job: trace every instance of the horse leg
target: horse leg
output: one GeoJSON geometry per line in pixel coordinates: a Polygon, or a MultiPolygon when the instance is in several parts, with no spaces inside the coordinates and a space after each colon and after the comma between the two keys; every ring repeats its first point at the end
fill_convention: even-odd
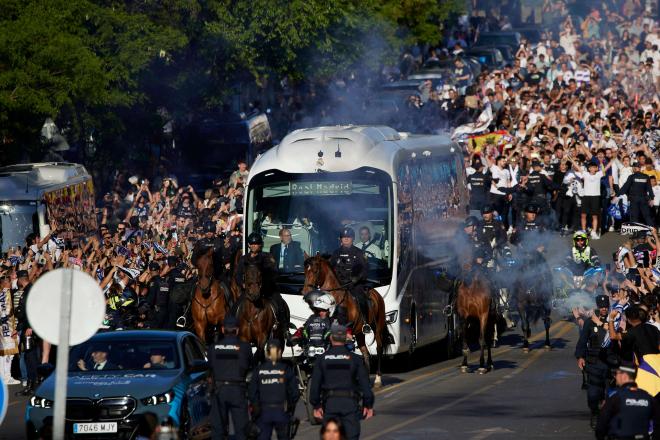
{"type": "Polygon", "coordinates": [[[528,353],[529,351],[529,341],[528,339],[531,333],[530,328],[528,312],[524,306],[520,309],[521,317],[521,325],[523,336],[523,352],[528,353]]]}
{"type": "Polygon", "coordinates": [[[468,371],[468,362],[469,348],[467,340],[468,323],[468,319],[467,317],[463,319],[462,326],[462,348],[463,360],[461,366],[462,372],[467,373],[468,371]]]}
{"type": "MultiPolygon", "coordinates": [[[[487,368],[489,371],[493,369],[494,366],[491,353],[492,346],[490,342],[487,337],[486,341],[487,345],[487,368]]],[[[493,325],[495,333],[497,330],[497,319],[498,317],[496,313],[495,315],[490,318],[492,319],[488,321],[490,325],[493,325]]]]}
{"type": "Polygon", "coordinates": [[[203,344],[207,343],[206,342],[206,320],[204,319],[200,319],[198,320],[194,320],[194,326],[195,332],[200,339],[203,344]]]}
{"type": "Polygon", "coordinates": [[[381,366],[383,354],[383,337],[382,328],[377,329],[375,336],[377,347],[377,355],[376,374],[374,382],[374,387],[381,387],[382,385],[381,366]]]}
{"type": "Polygon", "coordinates": [[[550,311],[549,309],[545,309],[545,315],[543,320],[545,329],[545,349],[547,350],[551,349],[550,334],[550,326],[551,324],[550,311]]]}
{"type": "Polygon", "coordinates": [[[356,341],[360,351],[362,353],[365,366],[368,372],[370,372],[370,355],[367,347],[366,346],[365,337],[364,333],[359,333],[356,337],[356,341]]]}
{"type": "Polygon", "coordinates": [[[486,336],[486,332],[489,315],[490,311],[488,310],[485,315],[480,317],[480,334],[479,338],[480,348],[480,366],[478,370],[479,374],[485,374],[488,370],[485,364],[486,336]]]}

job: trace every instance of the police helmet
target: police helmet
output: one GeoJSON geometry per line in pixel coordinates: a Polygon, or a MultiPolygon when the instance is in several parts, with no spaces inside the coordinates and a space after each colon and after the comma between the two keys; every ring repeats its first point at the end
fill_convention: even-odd
{"type": "Polygon", "coordinates": [[[355,233],[353,229],[349,227],[346,227],[342,229],[339,235],[340,240],[342,238],[349,237],[354,239],[355,237],[355,233]]]}
{"type": "Polygon", "coordinates": [[[316,299],[328,293],[326,292],[318,289],[314,289],[305,294],[303,298],[305,302],[307,302],[310,308],[313,308],[315,303],[316,299]]]}
{"type": "Polygon", "coordinates": [[[479,221],[476,216],[470,216],[466,218],[464,222],[464,228],[465,228],[478,225],[479,221]]]}
{"type": "Polygon", "coordinates": [[[484,214],[493,213],[494,209],[492,205],[487,204],[483,206],[480,211],[482,215],[484,214]]]}
{"type": "Polygon", "coordinates": [[[263,245],[263,239],[259,233],[255,232],[252,232],[248,237],[247,241],[248,245],[263,245]]]}
{"type": "Polygon", "coordinates": [[[573,235],[573,241],[575,244],[579,240],[584,240],[584,246],[586,247],[588,244],[588,236],[586,232],[582,230],[577,230],[573,235]]]}
{"type": "Polygon", "coordinates": [[[540,209],[538,205],[531,203],[525,206],[525,212],[537,214],[540,212],[540,209]]]}
{"type": "Polygon", "coordinates": [[[336,307],[336,302],[333,296],[327,293],[325,293],[316,299],[313,304],[313,309],[324,310],[329,311],[329,315],[333,315],[336,307]]]}

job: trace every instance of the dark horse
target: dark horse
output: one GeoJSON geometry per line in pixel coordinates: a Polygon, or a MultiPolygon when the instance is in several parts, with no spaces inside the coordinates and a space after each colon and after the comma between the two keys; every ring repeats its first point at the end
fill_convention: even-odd
{"type": "Polygon", "coordinates": [[[284,309],[280,315],[286,322],[279,322],[276,306],[272,300],[264,297],[262,290],[264,285],[262,271],[257,264],[246,264],[244,274],[244,284],[245,288],[243,297],[237,302],[235,313],[239,321],[239,337],[243,340],[252,344],[257,348],[257,355],[259,359],[263,359],[265,346],[269,338],[277,338],[284,344],[285,338],[289,323],[290,317],[288,308],[283,301],[281,305],[284,309]]]}
{"type": "MultiPolygon", "coordinates": [[[[328,261],[319,255],[305,259],[305,280],[303,290],[303,295],[316,288],[331,293],[335,299],[338,307],[343,307],[347,308],[348,321],[353,323],[352,327],[356,338],[357,345],[362,353],[366,366],[370,368],[369,357],[369,352],[366,346],[365,335],[362,330],[364,323],[357,302],[347,290],[339,282],[328,261]]],[[[374,289],[369,289],[370,302],[367,320],[369,325],[374,329],[374,334],[377,347],[377,365],[375,385],[380,386],[382,382],[381,375],[381,366],[383,354],[389,344],[390,337],[385,318],[385,306],[382,296],[374,289]]]]}
{"type": "Polygon", "coordinates": [[[514,299],[517,303],[517,309],[520,316],[521,329],[523,334],[523,352],[529,352],[529,338],[531,335],[531,324],[537,323],[539,319],[543,319],[545,330],[545,348],[550,350],[551,346],[549,332],[551,322],[550,315],[552,310],[551,305],[551,296],[552,282],[548,272],[546,272],[547,266],[544,261],[538,260],[543,257],[535,257],[533,253],[525,259],[530,263],[526,265],[527,271],[522,267],[519,273],[526,274],[514,282],[514,299]],[[532,268],[537,268],[534,270],[529,270],[532,268]]]}
{"type": "Polygon", "coordinates": [[[230,308],[234,299],[226,285],[213,277],[213,249],[200,247],[193,250],[192,262],[198,271],[198,279],[194,287],[191,303],[191,308],[194,328],[195,332],[202,341],[206,342],[209,330],[217,331],[218,327],[224,320],[226,314],[230,308]]]}
{"type": "Polygon", "coordinates": [[[470,351],[468,344],[468,325],[470,321],[478,320],[479,328],[479,343],[481,348],[479,374],[485,374],[493,368],[491,353],[492,337],[497,318],[495,308],[492,303],[491,285],[486,278],[484,271],[479,268],[473,269],[469,264],[464,269],[464,277],[458,287],[456,302],[457,311],[462,323],[462,336],[463,358],[461,369],[464,373],[468,371],[468,356],[470,351]],[[487,364],[484,358],[484,353],[487,348],[487,364]],[[465,277],[465,273],[469,273],[470,277],[465,277]]]}

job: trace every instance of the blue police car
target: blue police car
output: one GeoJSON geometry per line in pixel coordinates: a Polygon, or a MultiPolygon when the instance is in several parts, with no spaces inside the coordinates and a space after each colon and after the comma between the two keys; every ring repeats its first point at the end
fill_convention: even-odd
{"type": "MultiPolygon", "coordinates": [[[[178,429],[181,438],[205,438],[210,436],[209,367],[205,354],[205,348],[197,337],[191,333],[150,330],[99,333],[86,342],[71,348],[69,368],[66,420],[66,434],[68,438],[133,438],[145,413],[153,413],[160,422],[169,421],[178,429]]],[[[55,389],[55,374],[51,374],[38,388],[26,407],[27,438],[38,438],[52,423],[53,404],[55,389]]]]}

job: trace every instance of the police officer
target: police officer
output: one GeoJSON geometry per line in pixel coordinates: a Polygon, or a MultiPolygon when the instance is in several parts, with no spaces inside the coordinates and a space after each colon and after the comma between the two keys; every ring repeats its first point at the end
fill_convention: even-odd
{"type": "MultiPolygon", "coordinates": [[[[368,261],[365,253],[361,250],[353,245],[355,237],[355,233],[352,228],[346,227],[341,230],[339,237],[342,245],[332,253],[330,263],[340,283],[348,288],[359,306],[360,312],[363,318],[364,326],[363,331],[368,332],[369,326],[367,322],[368,316],[368,308],[365,284],[368,276],[368,261]]],[[[340,311],[340,314],[345,312],[340,311]]]]}
{"type": "Polygon", "coordinates": [[[235,431],[235,439],[240,440],[245,439],[245,429],[248,423],[248,414],[246,390],[247,386],[246,375],[252,363],[252,353],[250,344],[238,339],[238,319],[228,314],[223,322],[222,331],[225,337],[217,343],[210,345],[208,350],[215,386],[212,402],[212,409],[213,413],[212,419],[213,439],[226,439],[228,435],[229,419],[229,413],[231,415],[235,431]]]}
{"type": "Polygon", "coordinates": [[[282,347],[281,342],[277,339],[271,339],[267,345],[267,349],[269,360],[265,361],[254,370],[249,387],[249,399],[252,406],[252,418],[257,421],[260,432],[258,439],[263,440],[270,440],[274,428],[279,440],[288,440],[290,436],[290,423],[299,396],[298,381],[291,366],[281,361],[282,347]]]}
{"type": "Polygon", "coordinates": [[[600,404],[604,399],[610,373],[607,359],[610,354],[607,337],[607,321],[609,306],[609,297],[605,295],[597,295],[596,301],[597,310],[593,317],[584,324],[575,351],[578,367],[586,372],[587,378],[587,402],[591,412],[591,427],[595,426],[600,404]]]}
{"type": "Polygon", "coordinates": [[[213,248],[214,278],[220,280],[222,277],[224,269],[223,264],[224,258],[223,258],[225,234],[223,233],[216,235],[217,226],[215,222],[211,221],[206,221],[203,226],[203,236],[199,241],[199,246],[206,248],[213,248]]]}
{"type": "Polygon", "coordinates": [[[472,259],[472,263],[476,263],[478,267],[486,268],[493,255],[493,249],[490,243],[481,232],[480,228],[481,224],[478,218],[474,216],[470,216],[465,219],[463,227],[463,233],[459,235],[457,245],[461,254],[469,253],[472,259]]]}
{"type": "Polygon", "coordinates": [[[567,265],[575,276],[582,276],[587,269],[600,266],[600,261],[596,250],[589,245],[588,234],[584,231],[580,230],[573,233],[573,246],[571,249],[570,254],[566,256],[566,261],[567,265]]]}
{"type": "Polygon", "coordinates": [[[259,233],[253,232],[248,236],[247,243],[249,247],[249,253],[242,256],[237,264],[235,275],[235,282],[242,288],[244,288],[244,277],[246,265],[254,264],[261,268],[262,276],[262,296],[272,301],[276,309],[277,318],[280,323],[286,322],[286,305],[280,294],[276,291],[275,280],[275,276],[277,272],[277,267],[274,257],[268,252],[263,252],[263,239],[259,233]]]}
{"type": "Polygon", "coordinates": [[[189,279],[189,267],[184,263],[179,263],[176,267],[169,272],[169,295],[167,328],[176,330],[179,319],[186,313],[187,307],[191,300],[192,288],[192,279],[189,279]]]}
{"type": "Polygon", "coordinates": [[[612,439],[651,439],[648,433],[650,422],[660,421],[660,408],[655,400],[645,391],[638,388],[635,382],[636,376],[636,370],[633,363],[622,362],[616,371],[615,377],[617,389],[606,401],[602,409],[595,430],[597,440],[612,439]]]}
{"type": "Polygon", "coordinates": [[[142,295],[138,308],[141,320],[146,328],[158,328],[156,320],[156,306],[162,283],[169,291],[169,288],[160,275],[161,268],[159,263],[156,261],[151,261],[148,266],[148,274],[146,279],[146,283],[142,285],[142,295]]]}
{"type": "Polygon", "coordinates": [[[491,186],[491,180],[490,175],[483,172],[484,167],[482,162],[478,158],[473,161],[472,167],[477,171],[467,177],[467,183],[469,184],[470,192],[470,198],[469,207],[471,211],[479,211],[487,204],[488,196],[491,186]]]}
{"type": "Polygon", "coordinates": [[[533,159],[531,162],[531,170],[528,175],[525,183],[521,184],[520,187],[530,203],[532,203],[539,207],[539,214],[542,215],[548,211],[547,194],[553,190],[554,186],[548,176],[542,173],[542,163],[537,159],[533,159]]]}
{"type": "Polygon", "coordinates": [[[631,221],[636,222],[644,221],[642,222],[647,225],[654,225],[650,210],[650,203],[652,203],[654,196],[652,187],[650,181],[650,177],[640,171],[640,165],[637,161],[632,164],[633,174],[629,176],[627,180],[617,193],[617,196],[626,195],[628,196],[631,221]]]}
{"type": "Polygon", "coordinates": [[[346,431],[346,439],[351,440],[359,439],[360,434],[360,418],[370,419],[373,415],[374,395],[371,388],[366,368],[360,357],[351,352],[345,347],[346,339],[346,328],[335,322],[331,328],[331,347],[322,355],[316,361],[311,380],[310,401],[314,408],[314,417],[325,421],[333,417],[340,420],[346,431]]]}
{"type": "MultiPolygon", "coordinates": [[[[169,328],[168,324],[169,314],[169,289],[170,285],[169,280],[165,279],[159,274],[155,274],[149,284],[149,294],[153,293],[155,295],[154,302],[154,320],[150,328],[165,329],[169,328]]],[[[150,270],[155,267],[154,262],[150,263],[150,270]]],[[[168,265],[167,271],[171,270],[168,265]]]]}
{"type": "Polygon", "coordinates": [[[486,203],[481,209],[482,220],[479,226],[479,234],[488,242],[489,242],[494,251],[505,258],[511,258],[511,250],[508,243],[506,231],[501,221],[494,218],[494,210],[492,206],[486,203]]]}
{"type": "Polygon", "coordinates": [[[520,246],[523,252],[530,252],[535,249],[539,252],[543,252],[544,246],[541,240],[541,235],[546,231],[542,224],[538,220],[538,216],[540,209],[536,204],[530,203],[525,206],[523,222],[512,235],[511,239],[511,243],[520,246]]]}

